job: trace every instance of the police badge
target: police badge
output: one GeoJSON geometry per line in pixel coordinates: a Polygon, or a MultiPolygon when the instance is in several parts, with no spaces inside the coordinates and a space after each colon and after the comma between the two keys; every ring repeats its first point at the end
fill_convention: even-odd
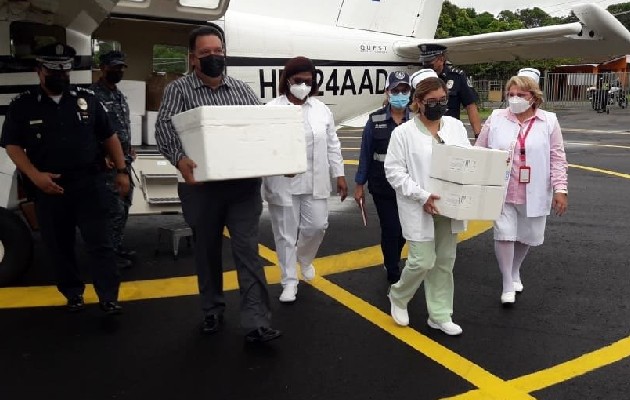
{"type": "Polygon", "coordinates": [[[454,82],[453,80],[448,80],[446,83],[446,85],[449,90],[453,88],[454,82]]]}
{"type": "Polygon", "coordinates": [[[83,110],[87,110],[88,109],[88,105],[85,99],[81,97],[79,97],[77,101],[77,106],[78,104],[79,109],[83,110]]]}

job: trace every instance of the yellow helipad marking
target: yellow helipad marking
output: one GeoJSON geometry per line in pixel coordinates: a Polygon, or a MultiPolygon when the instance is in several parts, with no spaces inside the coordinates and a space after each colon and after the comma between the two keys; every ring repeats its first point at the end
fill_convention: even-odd
{"type": "Polygon", "coordinates": [[[584,146],[601,147],[615,148],[626,149],[630,149],[630,146],[616,145],[604,144],[600,144],[584,142],[567,142],[567,144],[574,145],[584,146]]]}
{"type": "Polygon", "coordinates": [[[627,174],[614,171],[607,170],[591,167],[573,164],[569,164],[570,167],[581,169],[593,172],[614,176],[626,179],[630,179],[630,174],[627,174]]]}
{"type": "Polygon", "coordinates": [[[435,361],[482,390],[483,392],[493,394],[492,398],[516,400],[521,399],[534,399],[533,397],[519,390],[470,361],[413,329],[408,327],[399,327],[395,324],[390,316],[368,303],[322,277],[316,277],[310,284],[327,295],[422,354],[435,361]]]}
{"type": "MultiPolygon", "coordinates": [[[[174,297],[198,294],[196,276],[181,277],[123,282],[120,291],[120,300],[125,301],[174,297]]],[[[55,286],[34,286],[25,287],[0,288],[0,309],[15,308],[57,306],[64,305],[66,301],[58,292],[55,286]]],[[[383,260],[379,245],[364,248],[336,255],[318,258],[314,262],[320,275],[325,275],[350,271],[381,264],[383,260]]],[[[265,268],[265,273],[270,284],[279,283],[280,279],[277,256],[274,251],[259,244],[259,255],[274,265],[265,268]]],[[[491,223],[474,221],[469,224],[469,230],[462,235],[460,240],[465,240],[491,228],[491,223]]],[[[238,285],[235,271],[224,272],[224,291],[237,289],[238,285]]],[[[89,303],[98,302],[92,285],[86,285],[85,301],[89,303]]]]}
{"type": "MultiPolygon", "coordinates": [[[[622,360],[630,356],[630,336],[605,347],[583,355],[574,359],[543,370],[508,381],[509,384],[527,393],[537,391],[585,374],[594,370],[622,360]]],[[[449,398],[448,400],[469,400],[488,399],[487,395],[478,390],[474,390],[464,394],[449,398]]]]}

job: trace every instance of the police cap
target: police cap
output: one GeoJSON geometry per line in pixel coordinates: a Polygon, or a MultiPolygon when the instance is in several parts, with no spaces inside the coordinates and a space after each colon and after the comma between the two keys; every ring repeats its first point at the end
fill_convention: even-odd
{"type": "Polygon", "coordinates": [[[402,71],[395,71],[390,73],[388,77],[388,81],[387,90],[390,90],[394,88],[400,84],[403,84],[410,85],[409,75],[406,72],[402,71]]]}
{"type": "Polygon", "coordinates": [[[122,65],[127,67],[125,60],[125,54],[116,50],[112,50],[107,52],[100,55],[99,60],[101,66],[105,65],[106,66],[115,66],[122,65]]]}
{"type": "Polygon", "coordinates": [[[67,71],[72,69],[76,53],[75,49],[62,43],[52,43],[36,50],[36,61],[48,69],[53,70],[58,70],[67,71]]]}
{"type": "Polygon", "coordinates": [[[421,44],[418,46],[420,50],[420,55],[419,62],[426,62],[431,61],[436,58],[436,57],[445,53],[448,48],[444,46],[439,44],[421,44]]]}

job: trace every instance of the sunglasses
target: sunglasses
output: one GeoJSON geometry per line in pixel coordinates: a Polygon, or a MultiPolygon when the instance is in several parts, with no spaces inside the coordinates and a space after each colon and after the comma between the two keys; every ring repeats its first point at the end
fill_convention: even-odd
{"type": "Polygon", "coordinates": [[[439,99],[432,98],[426,99],[422,101],[423,104],[430,107],[434,107],[438,105],[446,106],[448,103],[448,99],[447,97],[443,97],[439,99]]]}

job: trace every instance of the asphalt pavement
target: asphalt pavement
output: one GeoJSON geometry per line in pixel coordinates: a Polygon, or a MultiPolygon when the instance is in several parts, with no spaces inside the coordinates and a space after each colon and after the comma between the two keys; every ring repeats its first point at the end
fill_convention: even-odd
{"type": "MultiPolygon", "coordinates": [[[[591,110],[558,110],[569,164],[569,211],[564,217],[549,216],[544,244],[530,251],[522,268],[524,291],[509,310],[500,306],[501,280],[494,253],[491,229],[487,223],[472,223],[469,234],[461,237],[455,269],[455,302],[453,319],[465,330],[461,337],[449,337],[428,327],[424,295],[421,288],[409,306],[411,324],[406,328],[397,327],[389,316],[386,279],[379,250],[379,232],[374,204],[368,196],[368,227],[364,227],[353,199],[330,198],[329,228],[315,264],[319,276],[310,284],[300,283],[297,302],[287,306],[278,302],[280,289],[269,216],[264,212],[260,227],[261,258],[267,267],[274,326],[283,331],[282,338],[261,346],[247,345],[238,324],[239,298],[228,239],[224,240],[225,284],[228,304],[225,329],[214,336],[200,336],[201,311],[196,291],[192,251],[183,239],[177,261],[167,243],[157,244],[157,227],[182,222],[180,215],[130,217],[125,244],[139,251],[136,266],[123,272],[123,315],[106,318],[93,303],[80,313],[70,314],[63,309],[64,299],[52,288],[53,276],[43,247],[37,239],[34,265],[14,288],[0,288],[0,399],[24,399],[274,399],[455,399],[626,400],[630,398],[630,300],[627,294],[630,277],[630,252],[628,248],[630,204],[630,111],[612,107],[610,114],[598,114],[591,110]]],[[[360,129],[339,130],[351,193],[360,143],[360,129]]],[[[87,260],[79,245],[78,255],[87,272],[87,260]]]]}

